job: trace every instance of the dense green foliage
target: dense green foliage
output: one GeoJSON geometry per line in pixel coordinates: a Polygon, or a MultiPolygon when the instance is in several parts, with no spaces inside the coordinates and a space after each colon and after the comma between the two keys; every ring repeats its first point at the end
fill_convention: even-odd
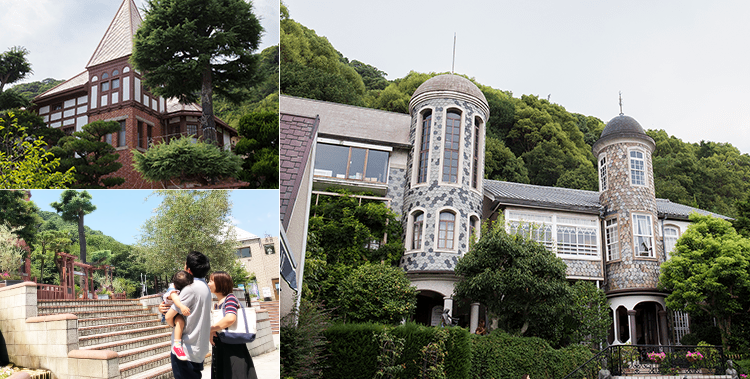
{"type": "Polygon", "coordinates": [[[45,80],[18,84],[12,87],[11,90],[16,93],[20,95],[25,99],[29,101],[33,100],[37,95],[41,94],[65,81],[63,80],[58,80],[51,78],[43,79],[45,80]]]}
{"type": "Polygon", "coordinates": [[[22,239],[32,248],[35,243],[35,239],[39,225],[42,221],[41,217],[38,215],[39,209],[35,203],[27,199],[28,195],[27,191],[19,191],[0,191],[0,223],[14,228],[18,228],[15,233],[18,237],[22,239]]]}
{"type": "Polygon", "coordinates": [[[666,301],[668,307],[675,310],[684,310],[691,314],[704,313],[715,318],[716,324],[721,331],[722,343],[726,348],[730,348],[729,341],[732,331],[733,319],[738,315],[750,312],[750,241],[737,233],[728,221],[708,216],[693,214],[690,218],[692,223],[678,240],[670,259],[661,265],[661,273],[659,283],[661,289],[671,292],[666,301]]]}
{"type": "Polygon", "coordinates": [[[280,372],[282,378],[292,377],[296,379],[315,379],[320,378],[325,361],[324,351],[326,343],[324,332],[330,324],[330,315],[318,304],[302,299],[299,308],[293,307],[292,311],[281,320],[280,333],[280,340],[283,347],[280,352],[280,372]]]}
{"type": "Polygon", "coordinates": [[[63,172],[75,168],[76,187],[89,189],[106,188],[115,186],[125,183],[125,178],[110,176],[123,166],[117,161],[119,154],[115,153],[116,149],[111,143],[106,142],[107,135],[119,132],[121,128],[119,123],[115,121],[106,121],[98,120],[83,126],[82,131],[74,132],[72,136],[63,137],[55,147],[51,150],[53,154],[61,159],[61,163],[57,170],[63,172]]]}
{"type": "Polygon", "coordinates": [[[496,222],[483,228],[482,236],[458,262],[454,271],[459,278],[454,290],[457,297],[484,304],[494,317],[498,317],[500,329],[515,333],[541,337],[557,343],[561,337],[561,316],[558,312],[570,298],[570,290],[565,276],[566,265],[562,260],[539,243],[521,236],[507,233],[503,222],[496,222]]]}
{"type": "Polygon", "coordinates": [[[26,58],[30,51],[20,46],[15,46],[0,54],[0,93],[2,93],[5,85],[14,83],[25,78],[28,74],[32,72],[31,65],[26,58]]]}
{"type": "Polygon", "coordinates": [[[513,336],[498,330],[484,336],[472,335],[472,361],[470,378],[520,378],[528,374],[531,378],[563,378],[594,355],[585,346],[574,344],[558,350],[554,349],[544,340],[534,337],[523,337],[513,336]]]}
{"type": "Polygon", "coordinates": [[[153,146],[144,153],[133,149],[133,166],[147,181],[160,182],[165,186],[170,185],[178,186],[193,182],[199,182],[203,184],[213,183],[218,180],[237,177],[243,160],[229,150],[224,150],[209,142],[199,141],[193,141],[193,137],[183,136],[178,139],[173,140],[168,143],[159,143],[153,146]]]}
{"type": "Polygon", "coordinates": [[[325,335],[327,342],[325,368],[323,378],[372,378],[377,371],[380,348],[377,335],[386,330],[395,337],[404,339],[404,350],[396,363],[405,365],[405,369],[396,377],[401,379],[421,377],[423,362],[421,354],[422,348],[439,339],[438,335],[447,331],[447,337],[444,341],[445,351],[444,374],[447,379],[468,378],[472,356],[469,332],[462,328],[435,328],[409,323],[395,327],[387,327],[383,325],[365,323],[363,324],[337,324],[327,329],[325,335]]]}
{"type": "Polygon", "coordinates": [[[59,213],[64,221],[76,222],[78,226],[78,232],[81,262],[87,263],[86,251],[87,253],[84,223],[84,216],[96,210],[96,206],[91,203],[92,196],[86,191],[79,192],[74,190],[66,190],[61,193],[59,201],[51,203],[50,206],[58,213],[59,213]]]}
{"type": "Polygon", "coordinates": [[[243,156],[242,170],[239,175],[239,179],[249,183],[249,188],[264,188],[269,189],[278,188],[279,184],[279,119],[278,112],[259,112],[247,114],[241,118],[238,129],[241,138],[234,149],[234,153],[243,156]]]}
{"type": "Polygon", "coordinates": [[[376,322],[386,324],[397,325],[412,315],[416,308],[417,290],[406,277],[404,271],[399,268],[388,265],[375,263],[361,265],[349,273],[340,283],[337,292],[339,297],[332,302],[346,322],[376,322]]]}
{"type": "Polygon", "coordinates": [[[384,262],[387,266],[394,264],[403,256],[404,248],[401,238],[402,228],[396,214],[381,201],[365,199],[360,199],[347,195],[345,191],[339,191],[346,196],[321,196],[317,204],[311,207],[311,217],[309,223],[308,238],[303,285],[303,297],[324,302],[338,298],[337,288],[340,282],[354,269],[364,264],[384,262]],[[382,242],[387,235],[387,244],[382,242]]]}
{"type": "Polygon", "coordinates": [[[143,22],[136,33],[131,61],[137,69],[143,73],[144,84],[156,95],[168,98],[175,97],[184,102],[193,102],[200,98],[204,116],[201,120],[202,129],[206,132],[215,128],[213,105],[213,92],[237,103],[248,96],[247,89],[256,84],[256,72],[259,56],[252,54],[259,44],[262,28],[257,18],[252,12],[252,5],[243,0],[149,0],[143,22]]]}

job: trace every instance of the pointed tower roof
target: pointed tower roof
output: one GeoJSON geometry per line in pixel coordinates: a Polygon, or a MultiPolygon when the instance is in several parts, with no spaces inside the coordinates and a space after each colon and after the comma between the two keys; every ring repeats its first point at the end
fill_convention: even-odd
{"type": "Polygon", "coordinates": [[[132,54],[133,48],[133,38],[142,21],[141,16],[133,0],[123,0],[123,1],[115,16],[86,66],[87,68],[132,54]]]}

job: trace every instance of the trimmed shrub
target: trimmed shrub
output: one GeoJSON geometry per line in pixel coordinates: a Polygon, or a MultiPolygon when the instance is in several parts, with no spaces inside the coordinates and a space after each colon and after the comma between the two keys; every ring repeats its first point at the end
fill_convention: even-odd
{"type": "MultiPolygon", "coordinates": [[[[404,351],[395,363],[400,364],[405,364],[405,368],[397,377],[403,379],[410,379],[420,377],[422,362],[422,348],[435,341],[438,328],[428,327],[412,323],[408,323],[395,327],[388,327],[377,324],[367,323],[363,324],[338,324],[330,327],[325,333],[326,338],[329,342],[326,348],[327,361],[323,377],[330,379],[351,379],[355,378],[370,379],[375,375],[378,365],[377,358],[382,351],[378,341],[374,338],[374,333],[381,333],[388,328],[390,334],[397,338],[404,338],[404,351]]],[[[455,327],[443,329],[448,331],[448,337],[445,342],[446,355],[444,363],[446,379],[463,379],[468,378],[471,364],[471,349],[469,333],[466,329],[455,327]]]]}
{"type": "Polygon", "coordinates": [[[534,378],[562,378],[594,355],[583,345],[573,345],[560,349],[553,349],[545,340],[535,337],[517,337],[497,330],[486,336],[471,335],[472,351],[471,378],[519,378],[527,374],[534,378]]]}

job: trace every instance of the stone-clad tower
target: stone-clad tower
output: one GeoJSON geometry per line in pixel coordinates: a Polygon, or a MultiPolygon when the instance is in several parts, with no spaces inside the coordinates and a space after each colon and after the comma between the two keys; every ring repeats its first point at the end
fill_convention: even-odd
{"type": "Polygon", "coordinates": [[[599,200],[604,212],[603,217],[604,243],[606,247],[604,256],[606,277],[605,290],[609,299],[614,319],[614,331],[611,343],[667,344],[664,294],[657,290],[659,266],[665,260],[659,232],[651,155],[655,148],[654,140],[646,134],[640,124],[633,118],[621,114],[608,122],[598,141],[591,148],[599,163],[599,200]]]}
{"type": "Polygon", "coordinates": [[[412,147],[407,164],[403,211],[406,251],[400,265],[421,292],[417,312],[417,320],[429,324],[432,313],[446,308],[452,309],[451,297],[455,280],[453,272],[457,259],[468,251],[470,233],[479,227],[482,211],[485,125],[489,115],[489,106],[483,94],[471,81],[459,76],[447,74],[434,77],[422,84],[413,94],[409,106],[411,118],[410,140],[412,147]]]}

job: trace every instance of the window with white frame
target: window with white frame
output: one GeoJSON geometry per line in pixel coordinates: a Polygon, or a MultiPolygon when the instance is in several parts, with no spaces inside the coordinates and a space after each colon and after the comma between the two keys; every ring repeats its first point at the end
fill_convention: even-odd
{"type": "Polygon", "coordinates": [[[443,172],[442,181],[450,183],[458,183],[458,167],[460,146],[461,114],[454,110],[452,110],[447,112],[445,131],[445,138],[443,158],[443,172]]]}
{"type": "Polygon", "coordinates": [[[421,249],[422,247],[422,240],[424,221],[424,212],[420,211],[416,211],[413,216],[412,235],[412,244],[411,248],[414,250],[421,249]]]}
{"type": "Polygon", "coordinates": [[[472,215],[469,219],[470,236],[474,237],[476,242],[479,239],[480,225],[479,217],[472,215]]]}
{"type": "Polygon", "coordinates": [[[654,257],[653,240],[652,221],[650,215],[634,214],[633,219],[634,250],[636,252],[635,257],[654,257]]]}
{"type": "Polygon", "coordinates": [[[607,165],[606,156],[599,161],[600,186],[600,191],[604,191],[607,190],[607,165]]]}
{"type": "Polygon", "coordinates": [[[643,186],[646,185],[645,170],[645,164],[644,153],[639,150],[631,150],[629,153],[630,157],[629,162],[630,162],[631,184],[634,185],[639,185],[643,186]]]}
{"type": "Polygon", "coordinates": [[[619,247],[619,235],[617,219],[613,218],[605,221],[605,234],[607,254],[607,261],[615,260],[620,258],[619,247]]]}
{"type": "Polygon", "coordinates": [[[388,166],[389,152],[367,148],[323,143],[318,142],[317,147],[314,175],[350,180],[356,180],[375,183],[387,183],[387,170],[388,166]]]}
{"type": "Polygon", "coordinates": [[[449,211],[442,211],[439,216],[438,240],[437,249],[453,249],[454,245],[455,226],[456,216],[453,212],[449,211]]]}
{"type": "Polygon", "coordinates": [[[427,173],[428,169],[430,140],[432,115],[431,111],[427,111],[423,114],[423,118],[421,130],[421,135],[419,151],[419,159],[418,168],[417,183],[425,183],[427,180],[427,173]]]}
{"type": "Polygon", "coordinates": [[[669,259],[679,237],[679,231],[676,227],[672,226],[664,226],[664,244],[666,259],[669,259]]]}
{"type": "Polygon", "coordinates": [[[478,188],[478,183],[480,179],[478,178],[479,168],[479,161],[480,147],[479,149],[480,141],[480,128],[481,120],[479,117],[475,117],[474,130],[474,139],[473,143],[474,147],[473,151],[472,168],[472,188],[478,188]]]}
{"type": "Polygon", "coordinates": [[[522,235],[541,243],[549,250],[564,256],[572,256],[595,257],[599,256],[598,233],[597,225],[599,221],[595,218],[587,218],[563,215],[548,215],[518,211],[509,211],[507,216],[510,233],[522,235]]]}

